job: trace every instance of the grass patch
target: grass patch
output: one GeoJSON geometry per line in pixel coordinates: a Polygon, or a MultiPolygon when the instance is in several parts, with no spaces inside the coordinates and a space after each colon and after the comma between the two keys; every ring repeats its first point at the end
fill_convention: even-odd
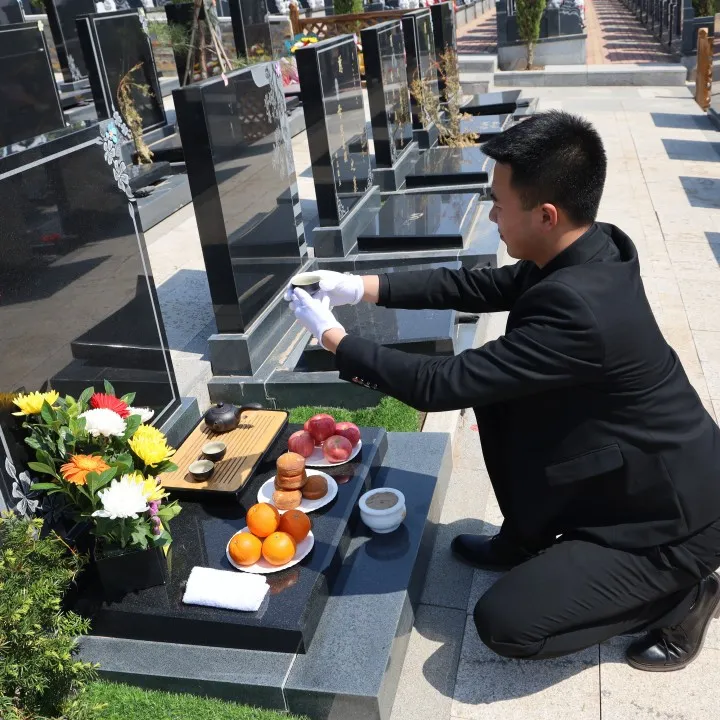
{"type": "Polygon", "coordinates": [[[283,713],[260,709],[228,702],[185,694],[173,694],[101,681],[90,684],[82,701],[87,710],[82,719],[93,720],[291,720],[298,717],[283,713]]]}
{"type": "Polygon", "coordinates": [[[423,416],[420,412],[391,397],[384,397],[376,407],[353,410],[341,408],[314,406],[301,406],[290,410],[289,423],[302,424],[313,415],[320,413],[327,413],[333,416],[338,422],[345,421],[352,422],[361,427],[381,427],[393,432],[416,432],[420,430],[423,416]]]}

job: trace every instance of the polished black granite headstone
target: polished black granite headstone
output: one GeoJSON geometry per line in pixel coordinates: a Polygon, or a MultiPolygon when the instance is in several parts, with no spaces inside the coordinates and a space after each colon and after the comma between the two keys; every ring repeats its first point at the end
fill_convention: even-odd
{"type": "Polygon", "coordinates": [[[106,599],[90,572],[70,603],[75,610],[92,617],[92,634],[149,641],[291,653],[307,651],[340,567],[353,530],[358,522],[357,500],[370,484],[383,459],[386,447],[385,430],[374,428],[362,428],[363,449],[351,462],[322,470],[336,479],[339,493],[330,504],[311,514],[315,544],[309,555],[293,568],[266,576],[271,589],[257,612],[242,612],[184,604],[182,600],[186,582],[193,567],[200,566],[236,572],[226,558],[226,545],[232,535],[244,527],[247,510],[257,502],[257,494],[263,483],[274,475],[277,457],[287,451],[288,435],[302,427],[293,425],[286,428],[260,463],[252,478],[238,494],[213,501],[193,501],[190,495],[182,497],[183,511],[170,525],[174,540],[168,560],[169,576],[167,584],[126,595],[119,599],[106,599]]]}
{"type": "Polygon", "coordinates": [[[111,118],[116,110],[120,110],[117,95],[120,80],[133,68],[141,62],[141,66],[132,76],[132,83],[147,85],[150,93],[146,95],[135,88],[131,88],[131,96],[142,121],[143,132],[151,130],[167,123],[151,42],[147,30],[147,19],[143,10],[128,10],[110,13],[100,13],[78,17],[76,21],[78,34],[86,65],[98,118],[111,118]]]}
{"type": "Polygon", "coordinates": [[[489,92],[474,95],[470,100],[463,104],[461,110],[464,112],[475,115],[484,115],[511,114],[515,112],[518,106],[521,90],[506,90],[508,91],[489,92]]]}
{"type": "Polygon", "coordinates": [[[342,220],[363,197],[372,184],[372,163],[369,151],[363,101],[363,95],[356,46],[353,36],[345,35],[305,46],[295,52],[302,93],[303,105],[320,225],[325,226],[338,226],[342,220]]]}
{"type": "Polygon", "coordinates": [[[259,56],[272,57],[272,49],[270,31],[270,27],[267,21],[268,9],[266,0],[228,0],[229,12],[231,19],[237,56],[251,58],[259,56]]]}
{"type": "MultiPolygon", "coordinates": [[[[410,12],[403,16],[402,20],[407,61],[407,76],[411,86],[414,80],[419,79],[430,93],[439,96],[439,90],[433,30],[433,25],[430,9],[423,9],[410,12]]],[[[411,108],[414,129],[424,129],[426,124],[422,116],[422,112],[415,98],[411,94],[411,108]]]]}
{"type": "MultiPolygon", "coordinates": [[[[449,49],[456,52],[457,43],[455,17],[455,11],[452,2],[444,2],[429,6],[430,7],[433,30],[433,34],[435,54],[439,61],[441,55],[449,49]]],[[[442,100],[447,103],[448,98],[446,92],[446,87],[443,78],[439,74],[438,79],[438,84],[442,100]]]]}
{"type": "Polygon", "coordinates": [[[64,80],[68,82],[78,81],[87,76],[87,71],[77,32],[75,19],[79,16],[92,14],[96,12],[95,0],[43,0],[51,30],[64,80]]]}
{"type": "Polygon", "coordinates": [[[463,185],[488,183],[490,179],[490,173],[494,162],[479,149],[475,147],[457,148],[442,147],[432,148],[422,153],[413,171],[406,176],[406,183],[408,188],[418,188],[449,185],[463,185]]]}
{"type": "MultiPolygon", "coordinates": [[[[23,23],[26,22],[22,5],[16,0],[0,0],[0,26],[23,23]]],[[[0,49],[2,49],[1,44],[0,49]]]]}
{"type": "Polygon", "coordinates": [[[222,333],[243,333],[286,285],[288,280],[300,267],[306,252],[291,142],[278,64],[273,62],[257,65],[227,74],[228,85],[219,77],[175,90],[173,94],[181,138],[218,331],[222,333]]]}
{"type": "Polygon", "coordinates": [[[511,123],[511,115],[479,115],[469,118],[460,120],[460,133],[472,134],[477,135],[476,142],[482,142],[496,135],[501,133],[509,127],[511,123]]]}
{"type": "Polygon", "coordinates": [[[0,148],[65,126],[65,122],[43,32],[36,23],[26,23],[7,27],[0,27],[0,148]]]}
{"type": "MultiPolygon", "coordinates": [[[[52,389],[77,396],[91,384],[101,391],[104,379],[110,380],[119,395],[136,390],[135,405],[152,407],[156,412],[154,423],[163,424],[180,402],[144,240],[139,231],[136,205],[119,186],[124,183],[124,175],[112,166],[116,134],[111,123],[68,128],[0,150],[0,287],[3,291],[0,306],[0,382],[4,393],[52,389]],[[112,134],[101,137],[105,125],[112,134]]],[[[3,434],[13,429],[3,422],[3,434]]]]}
{"type": "Polygon", "coordinates": [[[404,40],[401,21],[396,20],[364,28],[361,33],[367,90],[371,116],[371,123],[377,168],[391,168],[398,157],[413,139],[410,111],[410,97],[405,62],[404,40]]]}
{"type": "Polygon", "coordinates": [[[436,248],[461,248],[478,212],[478,195],[474,193],[439,193],[413,194],[388,196],[376,218],[358,234],[358,249],[362,252],[379,252],[425,250],[436,248]]]}

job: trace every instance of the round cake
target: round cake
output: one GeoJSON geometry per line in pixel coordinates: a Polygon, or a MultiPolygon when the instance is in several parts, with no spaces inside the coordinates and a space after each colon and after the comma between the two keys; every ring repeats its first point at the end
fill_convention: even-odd
{"type": "Polygon", "coordinates": [[[323,476],[317,475],[312,475],[308,477],[306,482],[302,489],[302,495],[307,499],[312,500],[321,499],[327,494],[328,488],[327,480],[323,476]]]}
{"type": "Polygon", "coordinates": [[[302,494],[300,490],[287,490],[277,489],[273,494],[272,501],[278,510],[290,510],[298,507],[302,500],[302,494]]]}
{"type": "Polygon", "coordinates": [[[275,488],[281,490],[298,490],[303,487],[306,481],[307,477],[305,470],[305,458],[301,455],[291,452],[287,452],[279,457],[276,464],[276,468],[275,488]]]}

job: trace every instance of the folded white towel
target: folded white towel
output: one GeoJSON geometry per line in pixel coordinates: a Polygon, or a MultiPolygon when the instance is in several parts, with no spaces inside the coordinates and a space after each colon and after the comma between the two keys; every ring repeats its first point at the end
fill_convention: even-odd
{"type": "Polygon", "coordinates": [[[183,602],[187,604],[194,604],[234,610],[254,612],[258,610],[269,589],[266,579],[263,575],[252,574],[241,572],[219,570],[196,566],[192,570],[189,576],[183,602]]]}

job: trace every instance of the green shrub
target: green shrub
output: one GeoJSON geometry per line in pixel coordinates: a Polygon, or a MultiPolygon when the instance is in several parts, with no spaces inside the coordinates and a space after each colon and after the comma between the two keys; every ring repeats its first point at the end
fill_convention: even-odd
{"type": "Polygon", "coordinates": [[[691,0],[696,17],[702,17],[713,16],[715,13],[715,0],[691,0]]]}
{"type": "Polygon", "coordinates": [[[84,559],[70,551],[54,533],[41,538],[42,519],[27,520],[8,513],[0,515],[0,717],[27,720],[39,717],[54,717],[72,710],[73,698],[96,675],[92,665],[77,660],[77,638],[88,632],[90,622],[71,612],[62,612],[61,605],[62,597],[83,566],[84,559]]]}
{"type": "Polygon", "coordinates": [[[333,7],[336,15],[347,14],[357,14],[363,12],[363,0],[333,0],[333,7]]]}
{"type": "Polygon", "coordinates": [[[525,42],[527,49],[527,70],[531,69],[534,61],[534,54],[535,46],[539,37],[541,21],[546,5],[546,0],[517,0],[516,5],[516,16],[519,36],[525,42]]]}

